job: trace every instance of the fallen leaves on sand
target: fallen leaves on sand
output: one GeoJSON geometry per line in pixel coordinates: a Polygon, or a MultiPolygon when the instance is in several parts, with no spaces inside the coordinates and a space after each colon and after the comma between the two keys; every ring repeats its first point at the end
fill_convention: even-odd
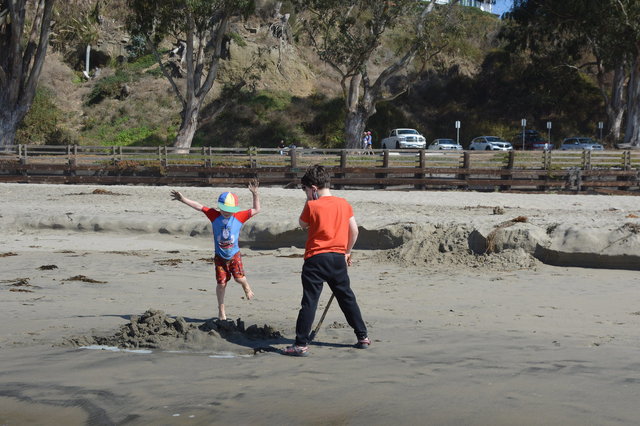
{"type": "Polygon", "coordinates": [[[138,252],[132,251],[108,251],[107,253],[111,254],[115,254],[127,256],[144,256],[144,255],[138,252]]]}
{"type": "Polygon", "coordinates": [[[162,260],[154,261],[154,263],[157,263],[164,266],[177,266],[177,265],[182,263],[183,261],[180,259],[164,259],[166,260],[162,260]]]}
{"type": "Polygon", "coordinates": [[[634,223],[627,223],[623,226],[627,229],[632,233],[635,234],[639,234],[640,232],[640,224],[634,223]]]}
{"type": "Polygon", "coordinates": [[[203,261],[209,263],[214,263],[214,258],[212,257],[208,257],[210,258],[200,258],[196,260],[201,261],[203,261]]]}
{"type": "Polygon", "coordinates": [[[27,289],[22,287],[33,287],[29,282],[29,278],[15,278],[17,279],[2,281],[5,282],[9,282],[8,286],[11,287],[9,291],[14,292],[33,292],[33,290],[27,289]]]}
{"type": "Polygon", "coordinates": [[[61,281],[79,281],[89,283],[97,283],[101,284],[104,283],[108,283],[105,281],[101,281],[90,278],[83,275],[77,275],[61,281]]]}
{"type": "Polygon", "coordinates": [[[17,278],[10,280],[6,280],[0,281],[1,282],[5,283],[9,283],[9,286],[13,286],[17,287],[22,286],[31,286],[29,283],[29,278],[17,278]]]}
{"type": "Polygon", "coordinates": [[[43,265],[38,268],[38,269],[43,270],[49,270],[58,269],[58,266],[54,264],[50,265],[43,265]]]}
{"type": "Polygon", "coordinates": [[[631,213],[626,216],[628,218],[639,218],[639,216],[631,213]]]}
{"type": "Polygon", "coordinates": [[[68,195],[106,195],[123,196],[127,196],[130,194],[126,194],[113,192],[109,190],[97,188],[92,191],[92,192],[88,193],[84,192],[76,193],[65,194],[68,195]]]}
{"type": "Polygon", "coordinates": [[[12,252],[6,252],[4,253],[0,253],[0,257],[6,257],[17,256],[17,254],[12,252]]]}

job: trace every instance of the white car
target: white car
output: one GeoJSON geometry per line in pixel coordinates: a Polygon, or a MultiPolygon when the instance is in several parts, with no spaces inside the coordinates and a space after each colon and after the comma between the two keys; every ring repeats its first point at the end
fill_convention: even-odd
{"type": "Polygon", "coordinates": [[[561,150],[603,150],[604,148],[601,144],[588,137],[572,137],[564,139],[560,147],[561,150]]]}
{"type": "Polygon", "coordinates": [[[389,137],[385,138],[381,141],[381,149],[400,149],[405,148],[422,149],[426,148],[426,140],[416,129],[399,128],[398,129],[394,129],[390,132],[389,137]]]}
{"type": "Polygon", "coordinates": [[[436,139],[431,142],[427,149],[432,150],[462,150],[463,148],[462,146],[452,139],[440,138],[441,139],[436,139]]]}
{"type": "Polygon", "coordinates": [[[480,136],[473,139],[470,144],[468,150],[497,150],[508,151],[513,150],[512,144],[496,136],[480,136]]]}

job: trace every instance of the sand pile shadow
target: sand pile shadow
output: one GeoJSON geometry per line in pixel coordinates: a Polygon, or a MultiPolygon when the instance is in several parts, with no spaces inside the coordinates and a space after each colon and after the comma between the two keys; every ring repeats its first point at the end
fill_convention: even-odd
{"type": "Polygon", "coordinates": [[[211,351],[216,352],[225,351],[243,354],[253,354],[257,348],[261,348],[282,341],[282,335],[279,331],[268,325],[260,327],[254,324],[246,328],[241,318],[235,321],[229,320],[210,319],[205,321],[187,321],[182,316],[173,317],[166,315],[162,310],[149,309],[140,316],[132,315],[129,323],[123,325],[112,335],[92,335],[76,336],[65,339],[63,345],[69,345],[78,347],[95,345],[106,346],[112,346],[124,349],[148,349],[194,351],[211,351]]]}

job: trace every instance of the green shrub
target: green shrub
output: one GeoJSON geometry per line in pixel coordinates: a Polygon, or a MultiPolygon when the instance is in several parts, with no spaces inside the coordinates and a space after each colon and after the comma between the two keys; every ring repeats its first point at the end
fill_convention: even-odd
{"type": "Polygon", "coordinates": [[[240,34],[233,32],[232,32],[228,34],[231,39],[240,47],[246,47],[247,45],[246,41],[244,39],[240,34]]]}
{"type": "Polygon", "coordinates": [[[140,71],[148,68],[152,66],[157,63],[155,56],[152,54],[148,54],[137,58],[134,61],[127,63],[127,69],[131,71],[140,71]]]}
{"type": "Polygon", "coordinates": [[[117,70],[115,75],[103,78],[97,81],[87,97],[86,104],[89,105],[94,105],[101,102],[103,99],[110,98],[114,98],[120,95],[123,85],[133,80],[130,74],[121,70],[117,70]]]}
{"type": "Polygon", "coordinates": [[[292,97],[290,93],[282,92],[260,91],[249,100],[249,104],[257,115],[262,119],[268,113],[274,111],[281,111],[286,109],[291,103],[292,97]]]}
{"type": "Polygon", "coordinates": [[[62,114],[54,102],[55,98],[53,91],[45,87],[38,87],[31,108],[17,130],[16,139],[16,144],[24,144],[47,143],[50,137],[59,131],[58,126],[58,121],[62,118],[62,114]]]}

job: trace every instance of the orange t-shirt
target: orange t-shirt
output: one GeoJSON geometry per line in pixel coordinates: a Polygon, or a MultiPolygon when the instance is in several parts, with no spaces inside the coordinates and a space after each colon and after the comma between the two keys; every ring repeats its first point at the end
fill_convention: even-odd
{"type": "Polygon", "coordinates": [[[304,258],[306,259],[317,254],[333,252],[336,253],[345,253],[347,248],[349,232],[349,221],[353,214],[353,210],[350,204],[343,198],[332,196],[324,196],[316,200],[312,200],[307,202],[300,217],[301,220],[309,224],[307,239],[304,258]]]}

